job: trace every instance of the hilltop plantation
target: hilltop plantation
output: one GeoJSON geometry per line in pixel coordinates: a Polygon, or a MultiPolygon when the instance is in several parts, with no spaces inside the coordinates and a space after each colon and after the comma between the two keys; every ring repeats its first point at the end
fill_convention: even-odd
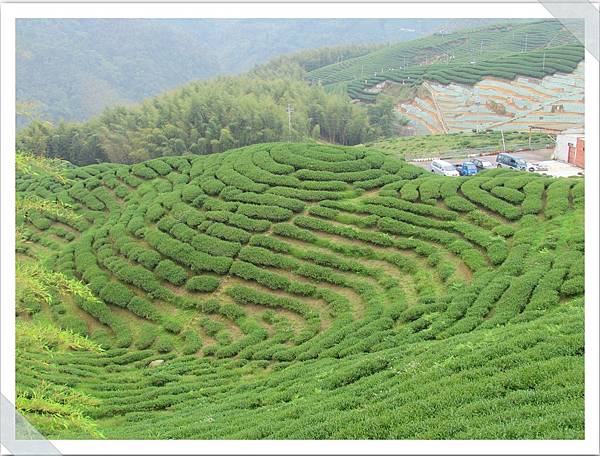
{"type": "Polygon", "coordinates": [[[583,178],[548,178],[536,174],[500,169],[465,178],[439,177],[373,149],[294,143],[268,143],[208,156],[172,156],[133,165],[106,164],[77,167],[21,157],[17,179],[18,306],[17,406],[49,438],[135,438],[320,439],[324,438],[431,439],[579,439],[583,437],[583,178]],[[149,367],[158,358],[165,363],[149,367]]]}

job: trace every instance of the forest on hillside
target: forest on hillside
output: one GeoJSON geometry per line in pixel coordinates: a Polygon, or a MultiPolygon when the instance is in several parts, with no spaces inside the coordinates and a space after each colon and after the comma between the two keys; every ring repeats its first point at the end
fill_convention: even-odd
{"type": "MultiPolygon", "coordinates": [[[[54,122],[65,121],[82,121],[99,114],[104,108],[117,104],[132,104],[194,80],[242,73],[281,55],[322,47],[349,47],[348,52],[342,48],[341,57],[353,57],[351,47],[362,47],[413,39],[441,29],[451,29],[489,22],[484,19],[449,20],[445,19],[344,19],[299,20],[295,19],[122,19],[117,21],[106,19],[21,19],[17,22],[16,52],[17,101],[34,105],[36,117],[54,122]]],[[[29,116],[18,116],[18,124],[21,128],[29,122],[29,116]]],[[[325,64],[338,62],[340,55],[335,55],[331,61],[321,62],[325,64]]]]}
{"type": "Polygon", "coordinates": [[[351,102],[346,95],[326,92],[322,87],[308,85],[299,75],[302,71],[297,65],[269,77],[264,70],[261,77],[252,75],[218,78],[213,80],[191,83],[177,90],[146,101],[136,107],[128,108],[120,106],[105,110],[102,115],[86,123],[61,123],[55,126],[47,122],[35,121],[17,135],[17,150],[47,157],[64,159],[79,165],[101,162],[134,163],[157,157],[188,154],[204,155],[247,145],[273,141],[307,139],[319,140],[346,145],[353,145],[377,138],[390,131],[395,120],[392,103],[386,102],[368,110],[351,102]],[[286,110],[288,106],[294,107],[290,119],[286,110]]]}

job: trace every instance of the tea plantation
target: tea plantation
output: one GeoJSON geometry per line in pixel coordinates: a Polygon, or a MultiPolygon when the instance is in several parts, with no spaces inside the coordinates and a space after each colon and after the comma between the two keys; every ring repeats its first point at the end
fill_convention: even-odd
{"type": "Polygon", "coordinates": [[[584,56],[584,48],[568,30],[557,20],[544,20],[530,22],[503,23],[472,29],[463,29],[448,33],[440,33],[414,40],[400,43],[357,57],[316,69],[308,73],[308,80],[335,90],[346,91],[350,97],[363,101],[374,101],[377,95],[369,89],[381,82],[390,81],[416,87],[426,80],[442,84],[456,83],[472,85],[486,77],[493,77],[511,80],[519,76],[539,78],[559,72],[571,73],[584,56]]]}
{"type": "Polygon", "coordinates": [[[517,151],[521,149],[540,149],[554,147],[552,137],[545,133],[537,132],[523,132],[513,131],[502,134],[498,131],[489,130],[478,134],[462,132],[445,134],[396,137],[364,144],[368,147],[372,147],[395,157],[407,159],[434,157],[438,158],[463,157],[467,154],[477,152],[482,153],[487,152],[491,153],[503,150],[510,152],[517,151]]]}
{"type": "Polygon", "coordinates": [[[582,439],[584,435],[584,236],[583,225],[584,181],[497,169],[468,178],[439,177],[371,148],[273,142],[206,156],[169,156],[133,165],[102,164],[79,167],[24,165],[17,172],[17,406],[38,430],[53,439],[582,439]]]}

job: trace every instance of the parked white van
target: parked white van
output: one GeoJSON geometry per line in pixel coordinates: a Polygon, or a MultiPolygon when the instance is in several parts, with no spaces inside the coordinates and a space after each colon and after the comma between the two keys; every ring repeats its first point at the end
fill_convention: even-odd
{"type": "Polygon", "coordinates": [[[436,174],[447,176],[459,176],[459,172],[454,165],[448,162],[441,160],[433,160],[431,163],[431,171],[436,174]]]}

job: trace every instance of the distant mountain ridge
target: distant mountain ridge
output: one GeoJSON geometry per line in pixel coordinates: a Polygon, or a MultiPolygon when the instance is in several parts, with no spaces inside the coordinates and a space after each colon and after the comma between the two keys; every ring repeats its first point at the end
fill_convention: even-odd
{"type": "MultiPolygon", "coordinates": [[[[22,19],[17,22],[17,47],[16,70],[18,103],[35,102],[38,117],[54,121],[79,121],[88,119],[108,106],[133,103],[197,79],[206,79],[217,75],[239,73],[284,54],[326,46],[396,42],[412,39],[438,31],[483,24],[491,20],[468,20],[360,19],[343,20],[333,19],[306,20],[288,19],[264,20],[221,19],[217,20],[65,19],[22,19]]],[[[21,127],[27,122],[23,116],[18,122],[21,127]]]]}

